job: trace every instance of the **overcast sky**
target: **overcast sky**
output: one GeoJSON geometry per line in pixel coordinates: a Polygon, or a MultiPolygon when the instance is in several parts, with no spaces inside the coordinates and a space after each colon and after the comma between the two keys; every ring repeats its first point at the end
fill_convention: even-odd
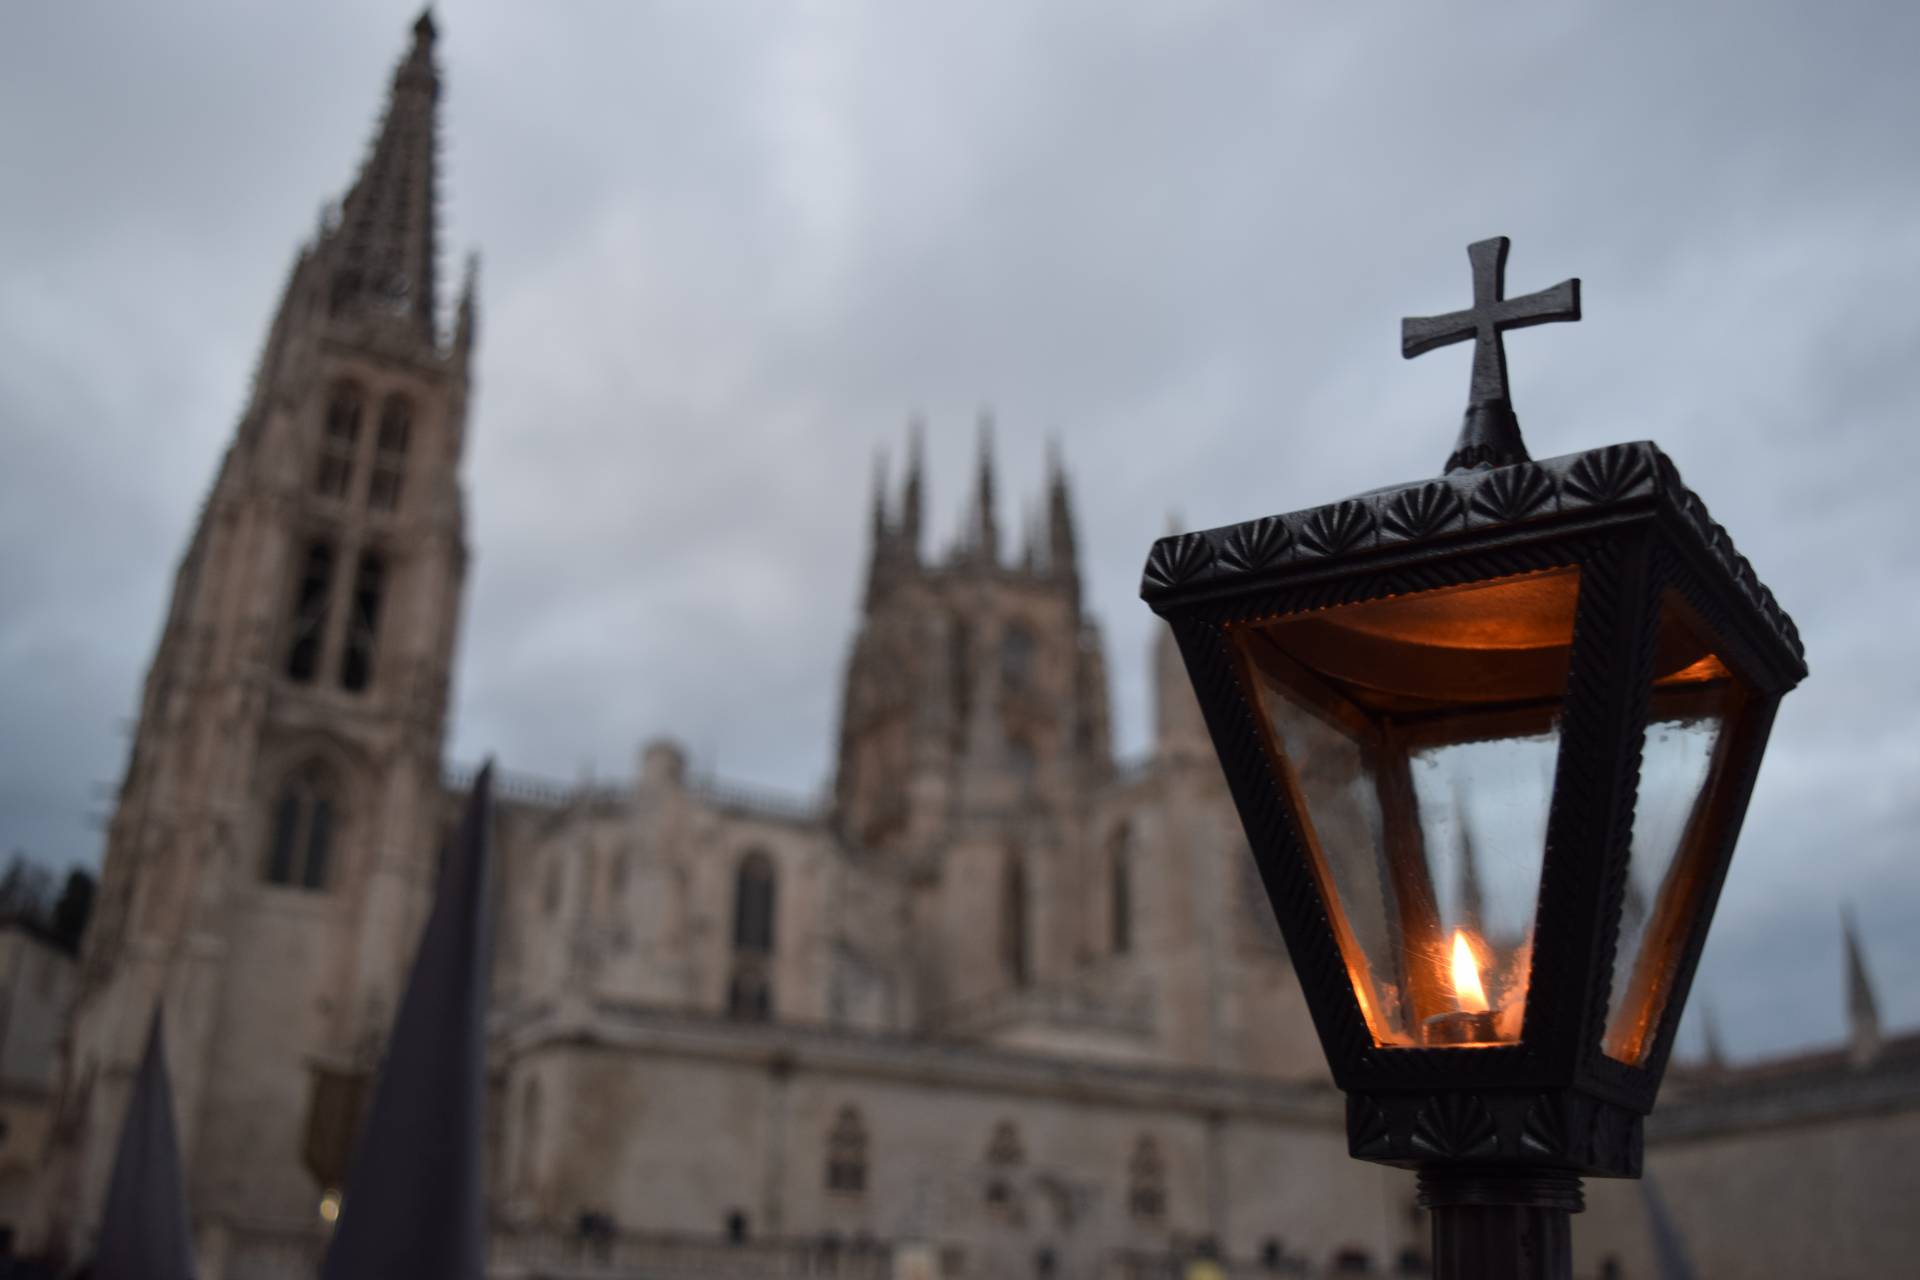
{"type": "MultiPolygon", "coordinates": [[[[669,733],[727,778],[813,791],[830,769],[839,671],[854,620],[873,452],[901,453],[909,412],[929,415],[934,545],[956,527],[979,406],[997,411],[1005,524],[1038,489],[1047,435],[1058,433],[1074,480],[1092,607],[1106,631],[1122,749],[1144,748],[1150,616],[1134,594],[1145,550],[1174,510],[1192,527],[1288,510],[1439,470],[1465,401],[1467,347],[1401,361],[1397,320],[1466,304],[1468,241],[1510,234],[1513,293],[1583,277],[1586,319],[1509,340],[1516,403],[1536,457],[1649,436],[1667,448],[1801,626],[1814,675],[1784,704],[1693,1001],[1712,1005],[1736,1054],[1760,1053],[1841,1034],[1840,906],[1855,905],[1889,1023],[1920,1023],[1919,576],[1913,478],[1920,460],[1920,5],[1662,4],[1566,6],[875,3],[441,5],[446,280],[469,248],[483,254],[482,354],[467,469],[473,548],[451,753],[541,775],[623,777],[641,740],[669,733]]],[[[176,559],[234,420],[295,246],[352,179],[415,11],[382,3],[107,5],[8,5],[0,42],[0,848],[93,864],[176,559]]]]}

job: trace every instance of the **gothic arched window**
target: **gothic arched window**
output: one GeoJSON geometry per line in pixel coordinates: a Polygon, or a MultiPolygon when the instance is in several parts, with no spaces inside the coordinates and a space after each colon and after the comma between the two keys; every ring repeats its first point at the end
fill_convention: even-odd
{"type": "Polygon", "coordinates": [[[341,659],[340,684],[348,691],[357,692],[365,690],[372,681],[380,613],[386,578],[386,562],[377,552],[365,552],[360,557],[354,584],[344,648],[341,659]]]}
{"type": "Polygon", "coordinates": [[[308,545],[293,606],[285,671],[289,679],[304,683],[312,680],[319,666],[321,650],[325,637],[334,565],[334,548],[325,540],[317,540],[308,545]]]}
{"type": "Polygon", "coordinates": [[[284,782],[273,811],[271,834],[264,871],[268,883],[314,889],[326,887],[336,814],[337,791],[330,772],[316,760],[299,768],[284,782]]]}
{"type": "Polygon", "coordinates": [[[357,384],[343,381],[334,386],[330,397],[322,436],[319,463],[315,478],[315,490],[325,496],[345,499],[350,490],[361,425],[363,394],[357,384]]]}
{"type": "Polygon", "coordinates": [[[963,754],[968,740],[972,700],[972,665],[970,628],[964,619],[954,619],[947,637],[947,659],[950,702],[950,745],[955,754],[963,754]]]}
{"type": "Polygon", "coordinates": [[[860,1114],[856,1108],[848,1106],[841,1108],[828,1135],[825,1177],[827,1189],[831,1192],[853,1195],[864,1193],[867,1182],[867,1135],[860,1114]]]}
{"type": "Polygon", "coordinates": [[[776,876],[772,859],[764,850],[752,849],[743,856],[736,871],[734,901],[733,937],[734,967],[727,994],[728,1015],[741,1020],[762,1021],[772,1018],[770,963],[775,943],[776,876]]]}
{"type": "Polygon", "coordinates": [[[774,915],[776,896],[775,870],[771,859],[763,850],[756,849],[747,853],[740,862],[736,876],[733,944],[736,951],[767,955],[774,951],[774,915]]]}
{"type": "Polygon", "coordinates": [[[1002,965],[1009,979],[1018,987],[1026,987],[1030,979],[1028,896],[1024,863],[1018,852],[1008,851],[1003,869],[1000,948],[1002,965]]]}
{"type": "Polygon", "coordinates": [[[1008,688],[1018,689],[1025,688],[1032,679],[1036,644],[1032,631],[1022,623],[1009,623],[1002,636],[1001,653],[1002,681],[1008,688]]]}
{"type": "Polygon", "coordinates": [[[412,419],[412,407],[407,397],[395,393],[387,398],[382,407],[369,486],[368,504],[378,510],[394,510],[399,505],[412,419]]]}
{"type": "Polygon", "coordinates": [[[1130,951],[1132,938],[1132,861],[1130,828],[1124,824],[1115,831],[1110,844],[1110,942],[1112,953],[1121,954],[1130,951]]]}
{"type": "Polygon", "coordinates": [[[1166,1210],[1165,1167],[1157,1143],[1150,1135],[1141,1135],[1129,1163],[1129,1187],[1128,1204],[1131,1217],[1137,1221],[1158,1222],[1164,1218],[1166,1210]]]}

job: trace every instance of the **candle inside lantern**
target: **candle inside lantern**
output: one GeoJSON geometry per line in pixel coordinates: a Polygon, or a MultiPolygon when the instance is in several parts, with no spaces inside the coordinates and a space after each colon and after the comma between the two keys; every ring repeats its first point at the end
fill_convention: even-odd
{"type": "Polygon", "coordinates": [[[1451,966],[1456,1000],[1463,1012],[1483,1013],[1488,1011],[1489,1005],[1472,949],[1463,930],[1456,929],[1454,933],[1451,966]]]}
{"type": "Polygon", "coordinates": [[[1430,1046],[1456,1046],[1497,1042],[1500,1038],[1497,1028],[1497,1013],[1491,1009],[1481,977],[1479,963],[1464,930],[1455,929],[1450,960],[1450,978],[1458,1010],[1426,1017],[1423,1026],[1425,1043],[1430,1046]]]}

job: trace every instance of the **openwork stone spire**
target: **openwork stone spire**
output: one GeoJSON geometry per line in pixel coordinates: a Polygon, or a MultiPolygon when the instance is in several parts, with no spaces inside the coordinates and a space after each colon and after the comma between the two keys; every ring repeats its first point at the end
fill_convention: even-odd
{"type": "Polygon", "coordinates": [[[397,317],[422,339],[433,341],[437,300],[435,274],[436,236],[437,101],[441,84],[432,57],[436,33],[430,14],[423,13],[413,28],[413,44],[395,72],[386,115],[369,157],[342,205],[340,222],[329,241],[331,273],[329,307],[336,314],[354,310],[397,317]]]}

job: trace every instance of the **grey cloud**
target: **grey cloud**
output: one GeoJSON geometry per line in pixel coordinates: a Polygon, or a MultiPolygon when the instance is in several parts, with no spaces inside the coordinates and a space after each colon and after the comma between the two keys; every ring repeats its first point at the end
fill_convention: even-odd
{"type": "MultiPolygon", "coordinates": [[[[1913,870],[1916,577],[1908,484],[1916,459],[1920,171],[1911,135],[1920,16],[1910,6],[1620,5],[1500,13],[1408,4],[1310,15],[1258,4],[979,6],[882,3],[809,7],[464,5],[445,14],[447,249],[484,252],[481,374],[469,467],[474,548],[453,752],[539,773],[624,772],[641,737],[671,731],[731,776],[808,790],[830,770],[837,675],[857,599],[872,451],[901,452],[906,413],[930,414],[935,538],[950,536],[968,485],[975,408],[995,405],[1008,511],[1037,489],[1045,435],[1058,432],[1074,475],[1092,602],[1106,630],[1124,748],[1144,746],[1150,618],[1133,597],[1142,556],[1172,508],[1197,525],[1287,509],[1438,468],[1464,395],[1465,356],[1397,357],[1397,317],[1464,301],[1468,240],[1509,233],[1517,289],[1585,278],[1587,321],[1512,339],[1517,403],[1537,454],[1644,436],[1661,440],[1798,618],[1815,675],[1786,705],[1700,981],[1737,1053],[1779,1048],[1838,1030],[1838,902],[1855,899],[1890,1021],[1920,1022],[1920,873],[1913,870]]],[[[173,564],[228,430],[294,244],[352,174],[407,17],[372,3],[284,13],[235,4],[145,14],[86,4],[25,8],[0,46],[0,423],[9,456],[0,487],[0,839],[60,858],[97,858],[95,782],[112,780],[173,564]]]]}

